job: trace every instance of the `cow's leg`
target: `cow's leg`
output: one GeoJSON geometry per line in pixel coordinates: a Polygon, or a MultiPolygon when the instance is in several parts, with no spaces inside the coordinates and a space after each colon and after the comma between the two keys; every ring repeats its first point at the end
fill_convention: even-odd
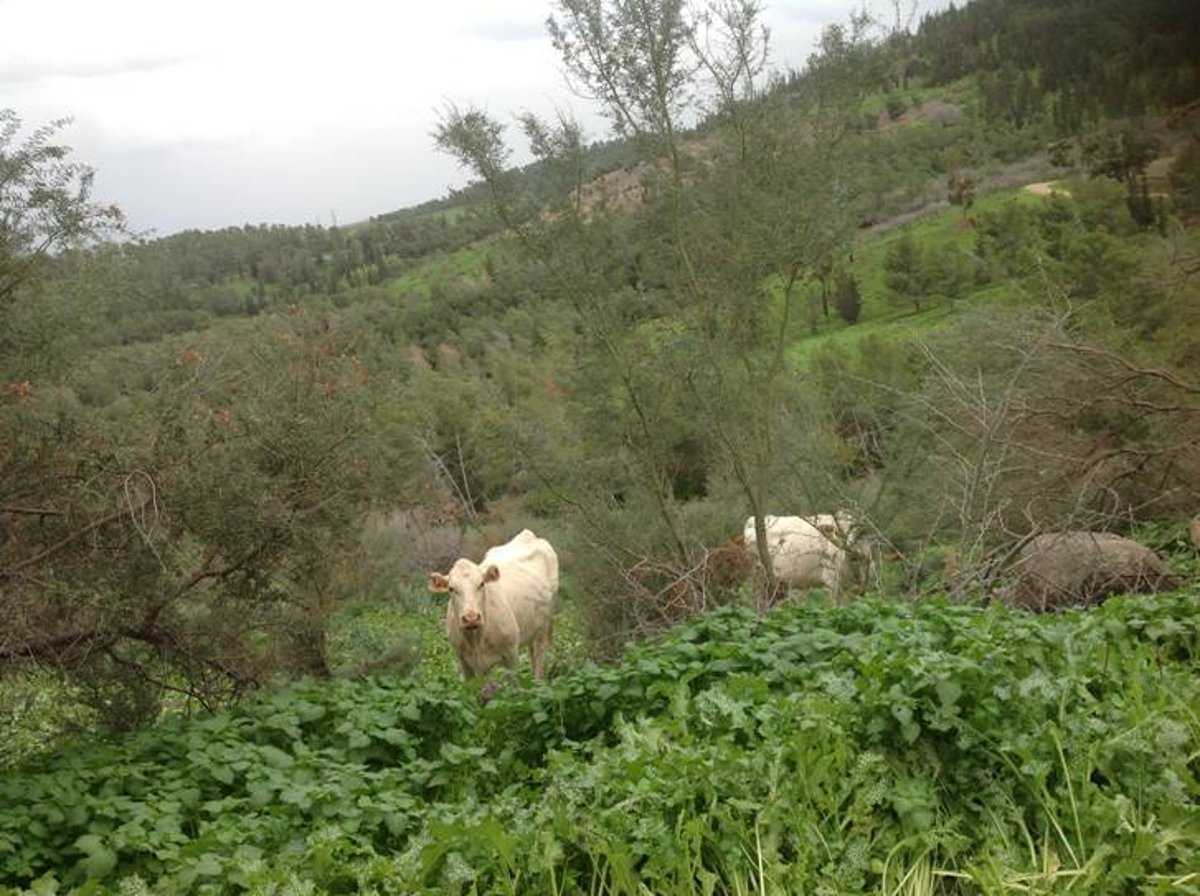
{"type": "Polygon", "coordinates": [[[460,655],[459,658],[460,667],[465,681],[474,677],[475,673],[473,668],[468,663],[464,657],[460,655]]]}
{"type": "Polygon", "coordinates": [[[837,604],[841,603],[842,570],[839,562],[830,562],[826,557],[821,573],[822,579],[833,601],[837,604]]]}
{"type": "Polygon", "coordinates": [[[541,639],[538,637],[530,641],[529,646],[529,653],[533,678],[536,680],[540,680],[542,676],[542,666],[543,660],[541,639]]]}
{"type": "Polygon", "coordinates": [[[509,669],[515,671],[519,669],[519,651],[520,649],[518,644],[514,644],[511,648],[506,648],[501,657],[501,662],[509,669]]]}
{"type": "Polygon", "coordinates": [[[549,615],[544,619],[545,625],[538,633],[532,636],[528,645],[533,677],[537,680],[544,678],[545,662],[552,639],[553,629],[553,616],[549,615]]]}
{"type": "Polygon", "coordinates": [[[551,635],[548,630],[544,633],[539,635],[532,639],[529,646],[531,663],[534,678],[539,680],[544,677],[544,667],[546,655],[550,644],[551,635]]]}

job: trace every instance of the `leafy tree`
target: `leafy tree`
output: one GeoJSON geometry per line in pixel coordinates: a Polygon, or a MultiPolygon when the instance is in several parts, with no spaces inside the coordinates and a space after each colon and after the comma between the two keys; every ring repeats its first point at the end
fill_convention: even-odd
{"type": "Polygon", "coordinates": [[[951,204],[962,208],[963,218],[966,219],[974,202],[977,184],[974,178],[959,172],[952,172],[948,179],[948,197],[951,204]]]}
{"type": "Polygon", "coordinates": [[[1130,217],[1138,227],[1144,230],[1150,228],[1157,222],[1165,224],[1165,220],[1161,201],[1157,202],[1151,195],[1145,175],[1138,177],[1134,184],[1130,185],[1126,197],[1126,204],[1130,217]]]}
{"type": "Polygon", "coordinates": [[[1082,149],[1083,162],[1093,177],[1106,177],[1124,184],[1131,192],[1135,187],[1137,178],[1144,173],[1147,166],[1161,150],[1160,142],[1143,123],[1132,122],[1102,129],[1085,140],[1082,149]]]}
{"type": "Polygon", "coordinates": [[[10,303],[16,289],[33,278],[38,268],[52,253],[122,229],[123,217],[117,207],[96,205],[91,197],[94,174],[90,168],[69,158],[69,148],[52,141],[67,122],[60,121],[38,128],[20,143],[21,120],[13,109],[0,109],[0,275],[0,310],[10,303]]]}
{"type": "Polygon", "coordinates": [[[52,256],[72,247],[90,244],[104,236],[123,232],[123,218],[118,208],[97,205],[91,198],[93,174],[90,168],[69,158],[69,149],[54,140],[66,122],[60,121],[39,128],[21,140],[22,122],[13,109],[0,109],[0,379],[24,384],[54,358],[62,356],[96,321],[94,312],[84,302],[33,309],[18,304],[18,293],[36,284],[52,256]]]}
{"type": "Polygon", "coordinates": [[[924,287],[930,295],[952,300],[962,297],[975,285],[975,263],[972,257],[958,246],[951,244],[933,247],[923,254],[922,262],[924,287]]]}
{"type": "Polygon", "coordinates": [[[574,487],[587,489],[607,482],[608,494],[589,494],[586,532],[609,556],[644,560],[670,570],[696,606],[703,604],[703,584],[689,572],[699,567],[698,540],[688,499],[721,491],[761,523],[781,478],[798,478],[786,457],[822,455],[788,443],[825,430],[800,423],[810,404],[796,395],[784,352],[798,321],[803,285],[854,232],[856,186],[836,165],[853,135],[854,110],[874,69],[863,67],[865,22],[827,32],[802,89],[786,99],[761,87],[766,38],[755,2],[719,2],[693,9],[680,2],[633,3],[616,0],[561,0],[549,26],[574,89],[599,100],[618,132],[632,136],[640,153],[641,202],[629,219],[619,219],[600,205],[585,204],[579,188],[582,150],[578,128],[565,120],[550,128],[526,117],[520,121],[542,163],[560,179],[553,216],[521,216],[520,197],[501,176],[507,152],[500,125],[475,110],[448,109],[436,134],[438,144],[483,179],[527,251],[547,271],[539,290],[571,303],[585,337],[585,355],[573,387],[584,411],[580,429],[594,453],[617,461],[589,473],[590,487],[574,468],[574,487]],[[706,112],[711,156],[701,165],[685,137],[684,121],[701,111],[706,112]],[[778,121],[805,114],[804,136],[780,133],[778,121]],[[654,523],[628,521],[648,511],[654,523]]]}
{"type": "Polygon", "coordinates": [[[1061,168],[1070,168],[1076,165],[1077,148],[1074,142],[1069,139],[1062,138],[1054,141],[1047,147],[1048,157],[1053,166],[1061,168]]]}
{"type": "MultiPolygon", "coordinates": [[[[42,387],[0,406],[0,430],[11,449],[0,460],[5,538],[0,554],[0,605],[11,621],[0,643],[0,667],[31,663],[64,670],[84,681],[111,682],[95,694],[116,724],[128,724],[153,713],[165,689],[176,689],[210,707],[263,683],[278,671],[325,674],[324,623],[341,601],[335,570],[357,535],[356,519],[409,470],[371,419],[381,392],[365,375],[351,338],[327,331],[320,321],[300,316],[266,330],[267,340],[198,342],[183,351],[166,346],[144,357],[147,387],[113,406],[80,407],[69,384],[42,387]]],[[[98,374],[97,362],[79,368],[80,382],[98,374]]]]}

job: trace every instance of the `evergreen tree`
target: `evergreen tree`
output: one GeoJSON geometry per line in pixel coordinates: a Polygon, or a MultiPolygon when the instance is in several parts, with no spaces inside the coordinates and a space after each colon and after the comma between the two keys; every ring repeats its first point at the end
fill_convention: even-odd
{"type": "Polygon", "coordinates": [[[911,232],[906,231],[888,247],[883,264],[885,276],[885,284],[899,302],[913,305],[917,313],[921,313],[923,301],[928,297],[929,287],[927,272],[923,255],[911,232]]]}
{"type": "Polygon", "coordinates": [[[853,324],[857,322],[860,316],[862,307],[860,290],[856,278],[848,272],[842,271],[836,278],[834,290],[834,307],[840,317],[848,324],[853,324]]]}

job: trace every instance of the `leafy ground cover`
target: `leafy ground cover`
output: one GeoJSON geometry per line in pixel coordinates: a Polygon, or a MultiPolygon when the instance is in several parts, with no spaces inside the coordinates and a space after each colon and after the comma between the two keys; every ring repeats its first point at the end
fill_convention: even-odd
{"type": "Polygon", "coordinates": [[[297,685],[227,713],[192,721],[174,720],[128,738],[90,745],[8,774],[0,784],[0,879],[8,892],[303,893],[778,893],[1200,893],[1200,666],[1200,594],[1183,593],[1159,598],[1115,599],[1098,609],[1038,618],[1006,609],[863,601],[839,608],[818,601],[761,615],[733,607],[693,619],[657,641],[630,648],[619,667],[585,666],[541,684],[514,677],[489,694],[451,681],[390,678],[297,685]]]}

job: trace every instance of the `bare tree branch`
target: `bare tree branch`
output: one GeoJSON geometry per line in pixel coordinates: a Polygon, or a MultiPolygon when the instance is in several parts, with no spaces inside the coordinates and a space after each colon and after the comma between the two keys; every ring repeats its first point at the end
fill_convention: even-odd
{"type": "Polygon", "coordinates": [[[1189,383],[1171,372],[1157,368],[1148,368],[1140,367],[1128,359],[1109,350],[1079,343],[1053,342],[1048,344],[1053,347],[1085,355],[1103,358],[1129,371],[1133,376],[1157,379],[1167,383],[1190,394],[1200,395],[1200,384],[1189,383]]]}
{"type": "Polygon", "coordinates": [[[131,513],[142,509],[146,502],[137,507],[123,508],[113,513],[94,521],[70,534],[36,554],[21,561],[5,569],[0,569],[0,578],[14,578],[21,574],[24,570],[40,564],[77,540],[94,531],[112,523],[131,513]]]}

